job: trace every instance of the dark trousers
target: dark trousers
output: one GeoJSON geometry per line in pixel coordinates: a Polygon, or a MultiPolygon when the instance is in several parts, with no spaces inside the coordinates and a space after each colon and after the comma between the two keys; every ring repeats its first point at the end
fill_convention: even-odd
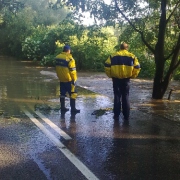
{"type": "Polygon", "coordinates": [[[67,93],[68,93],[69,97],[73,99],[76,99],[77,95],[76,86],[74,82],[60,82],[60,96],[61,98],[65,98],[67,93]]]}
{"type": "Polygon", "coordinates": [[[113,82],[114,99],[114,106],[113,111],[115,116],[119,116],[121,112],[121,109],[125,119],[127,119],[129,118],[130,110],[129,95],[129,91],[130,87],[129,85],[130,79],[124,79],[112,78],[113,82]]]}

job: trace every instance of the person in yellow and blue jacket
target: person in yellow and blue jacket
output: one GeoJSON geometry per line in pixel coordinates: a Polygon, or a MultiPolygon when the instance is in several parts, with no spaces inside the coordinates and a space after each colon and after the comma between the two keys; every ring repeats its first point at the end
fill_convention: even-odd
{"type": "Polygon", "coordinates": [[[138,75],[140,71],[140,65],[136,56],[128,51],[128,44],[124,42],[120,45],[120,50],[108,57],[108,58],[105,62],[105,71],[106,75],[110,78],[112,78],[113,85],[114,99],[114,105],[113,109],[114,117],[113,115],[114,120],[119,120],[119,116],[122,110],[125,122],[128,122],[129,120],[130,111],[129,92],[130,87],[129,83],[131,78],[136,78],[138,75]]]}
{"type": "Polygon", "coordinates": [[[55,59],[56,61],[56,73],[58,78],[60,82],[60,96],[61,112],[65,112],[69,110],[69,109],[65,107],[65,98],[67,93],[69,94],[70,100],[71,112],[78,113],[81,111],[75,107],[75,102],[77,95],[76,87],[77,75],[75,60],[73,58],[71,53],[71,49],[69,45],[65,45],[63,49],[63,52],[57,55],[55,59]]]}

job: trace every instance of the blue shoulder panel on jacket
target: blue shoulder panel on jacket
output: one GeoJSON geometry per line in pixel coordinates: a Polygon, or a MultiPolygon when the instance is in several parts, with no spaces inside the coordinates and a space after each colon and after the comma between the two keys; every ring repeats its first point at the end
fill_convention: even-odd
{"type": "Polygon", "coordinates": [[[140,65],[138,65],[133,67],[136,69],[139,69],[140,67],[140,65]]]}
{"type": "Polygon", "coordinates": [[[104,63],[104,66],[107,67],[111,67],[111,64],[104,63]]]}
{"type": "Polygon", "coordinates": [[[132,57],[124,56],[115,56],[111,58],[111,63],[112,67],[114,65],[120,65],[133,66],[134,62],[134,59],[132,57]]]}
{"type": "Polygon", "coordinates": [[[63,59],[58,59],[57,57],[56,62],[56,66],[59,66],[68,67],[68,62],[67,61],[63,59]]]}

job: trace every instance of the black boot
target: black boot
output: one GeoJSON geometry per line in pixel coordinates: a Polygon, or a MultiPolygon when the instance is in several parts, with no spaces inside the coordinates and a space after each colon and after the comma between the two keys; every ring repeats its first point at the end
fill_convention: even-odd
{"type": "Polygon", "coordinates": [[[61,111],[61,120],[60,118],[61,121],[65,121],[65,115],[66,111],[61,111]]]}
{"type": "Polygon", "coordinates": [[[75,104],[75,99],[70,99],[71,112],[74,113],[80,113],[80,110],[78,109],[76,109],[75,104]]]}
{"type": "Polygon", "coordinates": [[[65,107],[65,98],[60,98],[61,110],[63,112],[65,112],[69,110],[69,109],[65,107]]]}
{"type": "Polygon", "coordinates": [[[77,113],[73,113],[72,111],[70,118],[71,122],[75,122],[75,118],[77,113]]]}

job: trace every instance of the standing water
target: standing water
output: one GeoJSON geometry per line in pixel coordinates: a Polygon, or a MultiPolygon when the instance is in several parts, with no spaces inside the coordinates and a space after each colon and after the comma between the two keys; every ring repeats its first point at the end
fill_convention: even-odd
{"type": "Polygon", "coordinates": [[[1,114],[3,114],[7,116],[15,116],[19,114],[19,109],[20,111],[19,105],[22,103],[31,103],[46,101],[47,99],[52,97],[52,98],[56,97],[57,80],[55,81],[50,81],[49,77],[45,76],[46,75],[41,75],[40,71],[39,66],[35,66],[35,63],[27,61],[24,62],[16,61],[13,58],[0,56],[0,65],[1,63],[0,70],[0,110],[1,114]]]}
{"type": "MultiPolygon", "coordinates": [[[[52,68],[48,69],[39,66],[35,63],[30,61],[15,61],[13,58],[1,56],[0,59],[1,66],[0,67],[0,113],[6,115],[14,116],[19,114],[19,105],[24,102],[36,104],[40,103],[41,104],[45,103],[46,104],[50,102],[56,103],[58,109],[59,104],[58,100],[59,90],[59,84],[57,78],[53,78],[48,71],[52,72],[52,68]]],[[[131,80],[130,96],[131,106],[132,110],[138,109],[139,110],[148,113],[154,113],[158,115],[162,116],[170,120],[176,121],[180,122],[180,82],[176,81],[171,82],[163,100],[152,100],[151,97],[153,82],[148,80],[136,79],[131,80]],[[168,100],[169,93],[171,89],[175,89],[174,90],[171,95],[170,100],[168,100]]],[[[78,73],[78,85],[85,88],[93,91],[100,94],[113,98],[112,85],[111,81],[106,77],[105,73],[78,73]]],[[[80,95],[83,93],[79,92],[78,94],[80,95]]]]}
{"type": "Polygon", "coordinates": [[[59,105],[58,89],[59,85],[57,78],[50,77],[48,71],[55,73],[52,70],[36,66],[33,62],[21,62],[5,57],[0,57],[0,108],[1,116],[6,118],[0,118],[0,174],[1,179],[43,179],[73,179],[85,179],[84,174],[84,168],[81,172],[77,170],[78,165],[73,164],[63,155],[64,150],[68,150],[93,172],[100,179],[106,180],[113,179],[179,179],[179,174],[180,170],[179,163],[180,158],[179,151],[180,147],[179,128],[176,124],[169,121],[164,121],[164,116],[171,120],[179,120],[179,94],[178,89],[180,86],[176,83],[176,92],[172,94],[171,101],[163,100],[153,102],[150,98],[152,87],[152,81],[138,79],[132,80],[130,96],[131,106],[131,118],[129,124],[124,123],[122,117],[117,122],[112,119],[112,107],[113,105],[111,80],[104,75],[91,74],[79,75],[78,84],[83,87],[94,91],[105,96],[94,94],[88,90],[87,96],[82,97],[83,91],[80,91],[77,104],[82,111],[75,116],[69,112],[65,114],[48,113],[44,116],[40,115],[36,116],[33,110],[31,116],[26,115],[31,118],[24,117],[16,124],[9,125],[8,117],[16,117],[22,114],[20,107],[26,104],[30,105],[39,104],[54,104],[59,105]],[[57,133],[58,127],[65,131],[72,139],[66,140],[62,134],[57,133]],[[105,106],[110,113],[104,113],[105,106]],[[59,146],[59,142],[64,143],[65,146],[59,146]],[[159,116],[154,115],[155,112],[159,116]],[[50,122],[46,120],[49,118],[50,122]]]}

